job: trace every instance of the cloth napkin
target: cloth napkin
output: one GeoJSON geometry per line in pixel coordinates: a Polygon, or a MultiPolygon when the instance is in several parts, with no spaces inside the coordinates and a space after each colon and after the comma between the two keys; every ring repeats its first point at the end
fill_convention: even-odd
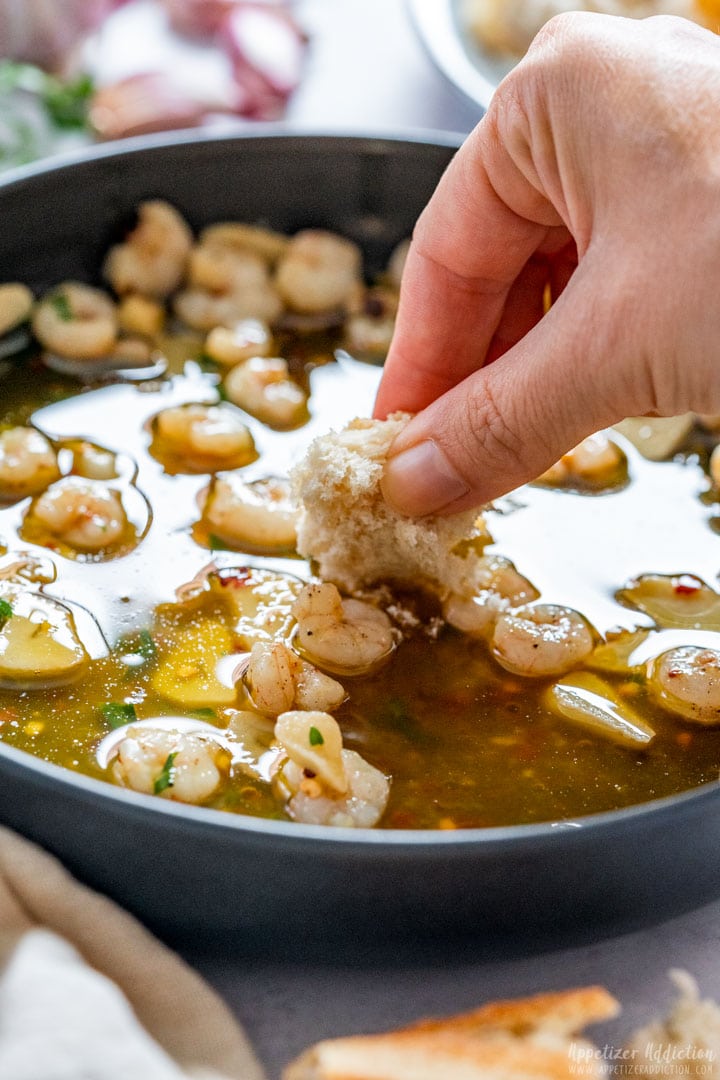
{"type": "Polygon", "coordinates": [[[264,1080],[263,1073],[243,1033],[225,1005],[194,971],[115,904],[76,882],[52,856],[0,826],[0,1078],[8,1080],[264,1080]]]}

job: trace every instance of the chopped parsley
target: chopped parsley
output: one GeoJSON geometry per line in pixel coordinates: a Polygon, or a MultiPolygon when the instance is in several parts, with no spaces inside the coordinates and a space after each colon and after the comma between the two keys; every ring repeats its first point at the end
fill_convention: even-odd
{"type": "Polygon", "coordinates": [[[323,745],[325,741],[323,736],[317,727],[311,726],[309,730],[309,742],[311,746],[316,746],[323,745]]]}
{"type": "Polygon", "coordinates": [[[216,710],[212,708],[202,707],[190,709],[191,716],[197,719],[213,721],[217,718],[216,710]]]}
{"type": "Polygon", "coordinates": [[[155,780],[153,790],[155,794],[159,794],[174,785],[174,762],[178,752],[172,752],[167,757],[163,765],[161,772],[155,780]]]}
{"type": "Polygon", "coordinates": [[[137,654],[141,656],[146,660],[151,660],[155,658],[157,650],[154,640],[151,634],[147,629],[142,629],[138,636],[138,644],[136,650],[137,654]]]}
{"type": "Polygon", "coordinates": [[[135,707],[132,703],[119,703],[111,702],[102,706],[101,711],[103,718],[113,730],[120,728],[134,722],[137,718],[135,707]]]}
{"type": "Polygon", "coordinates": [[[50,302],[55,312],[62,321],[69,322],[73,320],[73,313],[67,295],[59,291],[50,298],[50,302]]]}
{"type": "Polygon", "coordinates": [[[230,550],[227,544],[220,538],[214,534],[210,533],[208,537],[209,548],[214,551],[230,550]]]}
{"type": "Polygon", "coordinates": [[[3,599],[0,599],[0,626],[2,626],[6,621],[12,617],[13,613],[13,609],[10,603],[3,599]]]}

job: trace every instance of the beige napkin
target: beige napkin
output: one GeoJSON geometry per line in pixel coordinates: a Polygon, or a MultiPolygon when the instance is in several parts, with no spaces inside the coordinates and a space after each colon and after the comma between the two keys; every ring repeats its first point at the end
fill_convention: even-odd
{"type": "Polygon", "coordinates": [[[4,1080],[222,1080],[263,1080],[263,1073],[245,1037],[225,1005],[195,972],[116,905],[76,882],[57,861],[38,848],[0,826],[0,1077],[4,1080]]]}

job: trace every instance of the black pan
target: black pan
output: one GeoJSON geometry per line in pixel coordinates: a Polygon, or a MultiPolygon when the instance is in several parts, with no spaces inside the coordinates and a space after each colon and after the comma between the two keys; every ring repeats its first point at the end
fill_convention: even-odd
{"type": "MultiPolygon", "coordinates": [[[[54,767],[0,743],[0,820],[57,854],[80,878],[119,901],[166,938],[187,943],[201,939],[259,945],[461,932],[559,933],[593,926],[593,933],[659,919],[720,895],[720,785],[715,784],[675,797],[570,823],[454,832],[349,831],[243,818],[140,796],[54,767]]],[[[408,233],[452,154],[452,140],[416,141],[370,138],[261,135],[233,138],[173,137],[100,150],[74,161],[25,169],[0,183],[0,280],[21,279],[40,288],[67,277],[95,279],[103,252],[141,199],[160,195],[177,205],[195,227],[227,217],[261,221],[287,232],[309,225],[330,227],[361,242],[371,266],[380,267],[393,245],[408,233]]]]}

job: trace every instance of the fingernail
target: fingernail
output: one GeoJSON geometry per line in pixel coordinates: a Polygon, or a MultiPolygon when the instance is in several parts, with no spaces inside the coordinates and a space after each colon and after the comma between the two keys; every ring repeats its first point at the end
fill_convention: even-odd
{"type": "Polygon", "coordinates": [[[469,492],[470,487],[451,464],[440,447],[432,440],[426,440],[390,458],[386,466],[381,484],[382,493],[387,502],[400,513],[410,516],[422,516],[436,512],[469,492]]]}

